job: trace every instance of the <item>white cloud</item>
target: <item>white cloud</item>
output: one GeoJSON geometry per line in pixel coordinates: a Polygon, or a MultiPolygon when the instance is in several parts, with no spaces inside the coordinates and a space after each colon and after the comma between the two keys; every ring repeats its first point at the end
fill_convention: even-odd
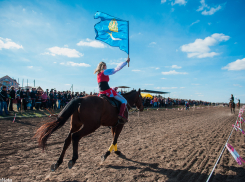
{"type": "Polygon", "coordinates": [[[208,25],[211,25],[211,23],[208,23],[208,25]]]}
{"type": "Polygon", "coordinates": [[[205,38],[206,39],[196,39],[195,42],[183,45],[182,47],[181,45],[181,49],[183,52],[187,52],[187,56],[190,57],[188,58],[195,57],[199,58],[212,57],[220,54],[215,52],[210,52],[210,46],[213,46],[217,44],[222,41],[226,41],[230,39],[230,37],[225,35],[221,33],[215,33],[210,36],[205,38]]]}
{"type": "Polygon", "coordinates": [[[191,85],[196,85],[197,86],[201,84],[193,84],[191,85]]]}
{"type": "Polygon", "coordinates": [[[212,7],[209,11],[205,10],[201,13],[204,15],[212,15],[217,11],[221,9],[221,8],[220,4],[218,7],[214,8],[212,7]]]}
{"type": "Polygon", "coordinates": [[[138,72],[142,70],[140,70],[133,70],[131,71],[138,72]]]}
{"type": "Polygon", "coordinates": [[[76,44],[79,46],[85,46],[97,48],[104,48],[107,46],[101,42],[94,40],[88,39],[88,38],[84,41],[82,40],[78,43],[76,44]]]}
{"type": "Polygon", "coordinates": [[[171,4],[172,6],[176,4],[183,5],[184,5],[188,2],[185,0],[175,0],[175,2],[171,2],[171,4]]]}
{"type": "Polygon", "coordinates": [[[205,2],[205,0],[202,0],[200,1],[201,5],[197,10],[198,11],[202,11],[202,14],[205,15],[212,15],[216,12],[222,8],[221,5],[216,6],[215,8],[213,7],[208,6],[205,2]]]}
{"type": "Polygon", "coordinates": [[[161,0],[161,4],[165,3],[167,1],[165,0],[161,0]]]}
{"type": "Polygon", "coordinates": [[[237,59],[236,61],[230,63],[221,69],[234,70],[245,70],[245,58],[241,59],[237,59]]]}
{"type": "Polygon", "coordinates": [[[206,3],[205,5],[205,0],[201,0],[201,2],[200,0],[201,6],[200,5],[198,9],[197,10],[197,11],[201,11],[205,8],[210,8],[206,3]]]}
{"type": "Polygon", "coordinates": [[[198,21],[193,22],[190,26],[194,25],[195,24],[200,22],[200,20],[196,20],[198,21]]]}
{"type": "Polygon", "coordinates": [[[56,64],[58,62],[52,62],[56,64]]]}
{"type": "Polygon", "coordinates": [[[82,57],[83,55],[83,54],[74,49],[65,48],[61,48],[56,46],[54,47],[52,47],[47,50],[51,51],[49,52],[42,53],[42,55],[53,55],[51,56],[61,55],[69,57],[82,57]]]}
{"type": "Polygon", "coordinates": [[[165,78],[160,78],[163,79],[167,79],[165,78]]]}
{"type": "Polygon", "coordinates": [[[189,74],[186,72],[177,72],[174,70],[172,70],[168,72],[162,72],[163,75],[172,75],[185,74],[189,74]]]}
{"type": "Polygon", "coordinates": [[[64,84],[68,86],[71,84],[64,84]]]}
{"type": "Polygon", "coordinates": [[[5,39],[1,37],[0,38],[0,50],[5,49],[13,49],[11,48],[23,49],[23,46],[21,45],[15,44],[17,43],[10,41],[12,40],[7,38],[5,39]]]}
{"type": "Polygon", "coordinates": [[[68,48],[68,45],[64,45],[64,47],[68,48]]]}
{"type": "Polygon", "coordinates": [[[157,70],[161,68],[157,67],[155,69],[157,70]]]}
{"type": "Polygon", "coordinates": [[[79,67],[77,66],[82,67],[90,67],[91,65],[84,63],[77,63],[69,61],[70,62],[64,63],[60,63],[61,65],[74,66],[79,67]]]}
{"type": "Polygon", "coordinates": [[[154,47],[152,46],[156,45],[156,42],[151,42],[149,45],[149,47],[154,47]]]}
{"type": "Polygon", "coordinates": [[[233,43],[236,44],[237,44],[237,42],[233,43]]]}
{"type": "Polygon", "coordinates": [[[172,64],[171,68],[179,69],[183,68],[181,66],[173,65],[172,64]]]}
{"type": "Polygon", "coordinates": [[[27,66],[27,68],[32,69],[34,67],[32,66],[27,66]]]}
{"type": "Polygon", "coordinates": [[[67,62],[67,65],[73,66],[86,67],[90,67],[91,65],[84,63],[79,63],[71,62],[67,62]]]}
{"type": "Polygon", "coordinates": [[[240,84],[233,84],[233,86],[242,87],[240,84]]]}
{"type": "Polygon", "coordinates": [[[24,13],[26,10],[24,7],[23,9],[24,13]]]}
{"type": "Polygon", "coordinates": [[[198,95],[199,97],[203,97],[205,95],[198,95]]]}

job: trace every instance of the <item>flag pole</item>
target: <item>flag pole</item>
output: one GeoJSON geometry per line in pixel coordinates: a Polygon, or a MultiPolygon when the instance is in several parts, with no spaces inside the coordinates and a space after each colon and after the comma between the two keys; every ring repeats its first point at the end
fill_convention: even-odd
{"type": "MultiPolygon", "coordinates": [[[[128,59],[129,57],[129,20],[128,22],[128,59]]],[[[129,61],[128,63],[128,68],[129,66],[129,61]]]]}

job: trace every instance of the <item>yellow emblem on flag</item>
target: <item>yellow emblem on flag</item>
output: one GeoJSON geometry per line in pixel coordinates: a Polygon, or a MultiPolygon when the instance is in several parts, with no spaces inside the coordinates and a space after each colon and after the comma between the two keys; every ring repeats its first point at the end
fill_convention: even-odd
{"type": "Polygon", "coordinates": [[[110,21],[112,22],[110,22],[108,27],[110,31],[117,32],[118,32],[118,24],[116,20],[114,19],[112,20],[110,21]]]}

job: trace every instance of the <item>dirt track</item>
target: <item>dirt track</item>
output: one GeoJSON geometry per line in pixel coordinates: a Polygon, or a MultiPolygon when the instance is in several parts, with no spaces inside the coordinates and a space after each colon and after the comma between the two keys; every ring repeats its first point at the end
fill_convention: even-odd
{"type": "MultiPolygon", "coordinates": [[[[64,140],[69,130],[69,121],[64,126],[53,134],[48,142],[47,150],[43,153],[37,146],[37,142],[31,139],[35,130],[40,126],[41,122],[48,118],[29,118],[17,119],[15,123],[12,123],[13,120],[0,120],[0,178],[11,179],[15,181],[126,181],[199,181],[206,181],[231,131],[232,127],[237,117],[237,113],[234,115],[230,114],[229,108],[216,108],[209,109],[200,109],[193,111],[179,111],[175,110],[161,111],[143,111],[138,119],[138,114],[130,115],[130,121],[125,126],[119,138],[118,145],[118,149],[124,154],[118,157],[113,153],[108,157],[104,163],[100,164],[100,156],[105,153],[112,141],[112,137],[109,128],[105,127],[101,127],[94,133],[81,139],[79,143],[79,158],[73,168],[69,170],[67,166],[68,161],[72,158],[72,149],[70,145],[65,156],[63,164],[54,172],[50,172],[50,167],[58,158],[63,147],[64,140]]],[[[239,166],[226,149],[210,181],[245,181],[245,165],[239,166]]],[[[234,130],[231,138],[229,142],[244,159],[245,157],[245,135],[234,130]]]]}

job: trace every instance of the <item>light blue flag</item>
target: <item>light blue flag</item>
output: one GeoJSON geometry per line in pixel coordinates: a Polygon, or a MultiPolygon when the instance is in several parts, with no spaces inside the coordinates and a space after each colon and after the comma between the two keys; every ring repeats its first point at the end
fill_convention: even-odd
{"type": "Polygon", "coordinates": [[[101,21],[94,26],[96,35],[95,39],[102,41],[110,45],[111,46],[118,47],[122,50],[129,54],[129,22],[120,19],[109,15],[105,13],[100,12],[96,12],[96,14],[94,16],[95,19],[101,18],[101,21]]]}

